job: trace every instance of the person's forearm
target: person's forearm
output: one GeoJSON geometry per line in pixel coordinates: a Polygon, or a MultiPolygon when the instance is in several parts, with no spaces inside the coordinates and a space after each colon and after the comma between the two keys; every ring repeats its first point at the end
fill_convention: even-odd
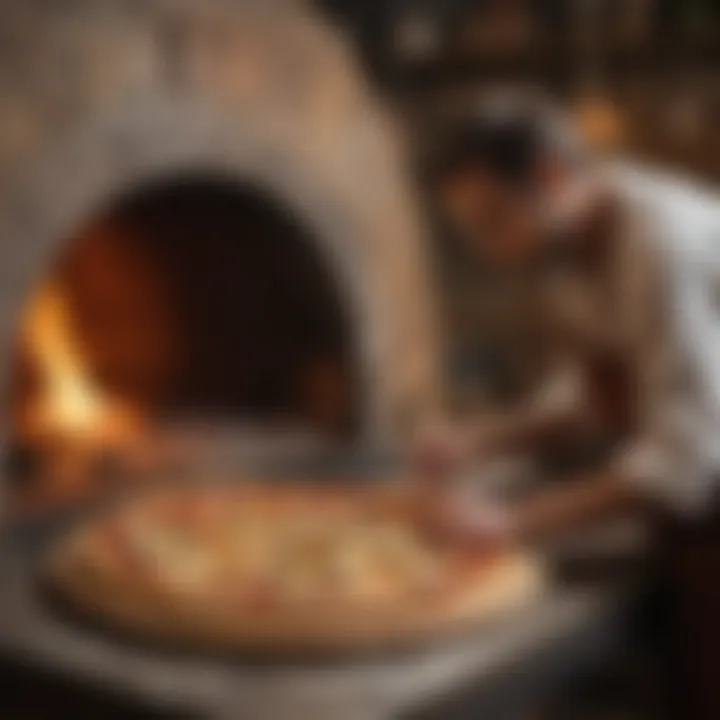
{"type": "Polygon", "coordinates": [[[620,477],[609,473],[599,473],[585,479],[561,483],[554,487],[542,491],[536,496],[526,501],[518,510],[516,518],[517,534],[523,539],[531,540],[571,531],[608,518],[624,515],[631,515],[641,511],[642,506],[631,486],[620,477]]]}
{"type": "Polygon", "coordinates": [[[478,449],[496,452],[509,452],[519,448],[528,449],[571,429],[577,420],[577,414],[570,409],[562,407],[554,408],[536,408],[525,406],[517,409],[485,416],[476,423],[471,423],[470,430],[471,444],[478,449]]]}

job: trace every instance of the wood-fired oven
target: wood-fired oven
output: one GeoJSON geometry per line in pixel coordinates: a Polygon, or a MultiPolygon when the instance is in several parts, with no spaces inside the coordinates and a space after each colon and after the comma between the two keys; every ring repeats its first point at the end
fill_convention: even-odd
{"type": "Polygon", "coordinates": [[[332,442],[392,443],[439,403],[438,342],[421,228],[405,172],[402,148],[389,118],[364,81],[343,38],[298,2],[74,2],[58,4],[29,0],[5,12],[0,35],[0,292],[4,402],[3,437],[21,475],[85,471],[99,448],[125,452],[143,445],[157,447],[164,428],[201,424],[208,435],[215,428],[252,427],[279,433],[307,432],[332,442]]]}

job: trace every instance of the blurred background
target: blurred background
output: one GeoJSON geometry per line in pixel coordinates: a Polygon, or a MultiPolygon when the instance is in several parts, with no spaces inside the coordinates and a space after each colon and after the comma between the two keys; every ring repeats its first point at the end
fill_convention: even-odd
{"type": "Polygon", "coordinates": [[[375,82],[407,111],[414,122],[426,120],[456,104],[467,102],[480,87],[507,84],[539,89],[557,99],[596,144],[707,179],[718,179],[718,137],[714,130],[718,112],[717,43],[719,5],[711,0],[680,2],[672,0],[632,0],[628,3],[597,0],[530,2],[475,2],[471,1],[356,3],[339,1],[322,3],[323,10],[350,31],[375,82]]]}
{"type": "MultiPolygon", "coordinates": [[[[495,644],[467,650],[435,664],[426,656],[364,664],[362,668],[260,669],[205,665],[96,642],[44,613],[34,586],[37,554],[56,528],[59,509],[167,473],[212,474],[273,460],[283,469],[357,477],[394,474],[400,451],[417,422],[446,404],[459,414],[477,408],[502,385],[509,366],[489,340],[504,322],[487,303],[491,280],[448,240],[421,171],[445,120],[464,112],[487,90],[512,88],[550,99],[599,157],[643,170],[643,190],[661,177],[668,193],[695,218],[717,217],[720,168],[720,4],[717,0],[231,0],[167,2],[26,0],[0,3],[0,344],[7,410],[1,424],[7,453],[8,567],[19,568],[0,595],[0,717],[46,719],[60,712],[88,718],[210,717],[257,720],[435,718],[569,718],[662,718],[652,651],[631,642],[644,625],[628,595],[645,576],[633,557],[579,598],[561,596],[495,644]]],[[[720,242],[719,220],[706,236],[720,242]]],[[[579,542],[573,556],[588,558],[579,542]]]]}

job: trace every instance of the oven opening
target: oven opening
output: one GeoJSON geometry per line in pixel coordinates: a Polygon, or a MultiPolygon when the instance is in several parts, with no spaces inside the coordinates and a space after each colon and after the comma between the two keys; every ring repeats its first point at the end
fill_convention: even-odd
{"type": "Polygon", "coordinates": [[[346,439],[358,432],[360,420],[352,328],[340,286],[310,232],[277,198],[257,187],[214,176],[189,176],[154,182],[123,196],[80,228],[47,275],[32,292],[20,322],[12,396],[12,435],[16,470],[20,475],[91,476],[100,458],[130,459],[157,453],[164,428],[203,428],[205,438],[219,428],[251,428],[279,437],[295,431],[326,440],[346,439]]]}

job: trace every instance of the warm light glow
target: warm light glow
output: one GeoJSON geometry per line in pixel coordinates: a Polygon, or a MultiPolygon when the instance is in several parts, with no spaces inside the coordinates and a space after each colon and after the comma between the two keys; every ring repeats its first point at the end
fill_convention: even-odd
{"type": "Polygon", "coordinates": [[[138,420],[128,407],[107,398],[94,382],[88,372],[72,335],[68,304],[58,283],[49,282],[42,287],[32,300],[25,316],[21,331],[28,358],[40,379],[40,390],[26,408],[24,424],[29,435],[52,436],[56,435],[80,437],[103,442],[115,442],[127,437],[138,429],[138,420]]]}

